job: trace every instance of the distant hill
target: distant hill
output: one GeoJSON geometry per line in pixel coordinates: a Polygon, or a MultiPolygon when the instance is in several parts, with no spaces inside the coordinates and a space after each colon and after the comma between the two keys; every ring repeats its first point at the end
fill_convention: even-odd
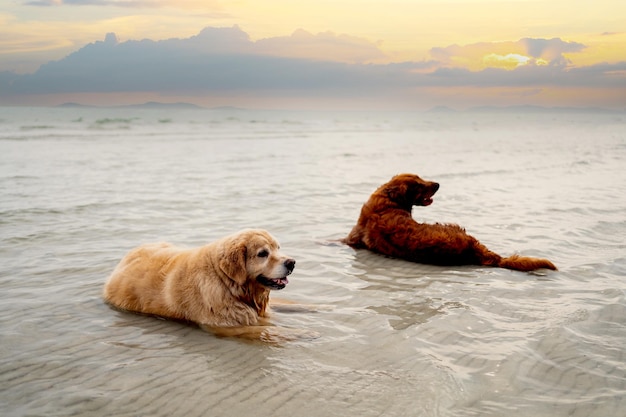
{"type": "Polygon", "coordinates": [[[76,108],[89,108],[94,107],[96,106],[87,105],[79,104],[81,103],[67,102],[69,103],[64,103],[57,106],[57,107],[76,108]]]}
{"type": "Polygon", "coordinates": [[[456,110],[446,106],[437,106],[428,110],[427,112],[432,113],[455,113],[458,111],[456,110]]]}
{"type": "Polygon", "coordinates": [[[520,105],[516,106],[506,106],[502,107],[492,106],[488,106],[474,107],[467,110],[468,112],[509,113],[623,113],[623,111],[594,107],[547,107],[531,105],[520,105]]]}
{"type": "Polygon", "coordinates": [[[483,106],[473,107],[463,110],[458,110],[445,106],[437,106],[425,111],[428,113],[595,113],[618,114],[624,114],[626,109],[619,110],[615,109],[609,109],[597,107],[548,107],[533,105],[515,105],[513,106],[483,106]]]}
{"type": "Polygon", "coordinates": [[[137,104],[114,106],[95,106],[80,104],[81,103],[67,102],[69,103],[64,103],[56,107],[63,107],[72,108],[74,107],[89,108],[107,107],[112,108],[134,108],[157,109],[204,109],[203,107],[190,103],[181,102],[171,103],[152,102],[148,102],[141,104],[137,104]]]}
{"type": "Polygon", "coordinates": [[[219,106],[217,107],[212,107],[211,110],[220,111],[244,111],[247,109],[231,106],[219,106]]]}
{"type": "Polygon", "coordinates": [[[171,103],[151,102],[147,102],[142,104],[136,104],[132,105],[118,106],[116,107],[131,108],[136,108],[159,109],[175,109],[173,108],[182,109],[203,109],[203,107],[190,103],[181,102],[171,103]]]}

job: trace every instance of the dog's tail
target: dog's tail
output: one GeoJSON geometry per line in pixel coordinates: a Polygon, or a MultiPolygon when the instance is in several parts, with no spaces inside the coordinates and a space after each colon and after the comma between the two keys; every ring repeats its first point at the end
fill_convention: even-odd
{"type": "Polygon", "coordinates": [[[499,261],[498,266],[504,268],[516,270],[521,271],[533,271],[539,269],[544,269],[557,270],[557,267],[553,263],[546,259],[527,257],[516,255],[514,255],[509,257],[503,258],[499,261]]]}

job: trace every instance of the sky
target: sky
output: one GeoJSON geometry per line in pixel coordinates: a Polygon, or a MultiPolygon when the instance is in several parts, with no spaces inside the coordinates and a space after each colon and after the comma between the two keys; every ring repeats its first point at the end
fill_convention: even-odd
{"type": "Polygon", "coordinates": [[[194,103],[203,106],[231,106],[254,108],[411,110],[446,106],[457,110],[482,106],[534,105],[552,107],[597,107],[626,110],[626,1],[618,0],[265,0],[0,0],[0,105],[55,105],[70,102],[93,105],[125,105],[149,101],[194,103]]]}

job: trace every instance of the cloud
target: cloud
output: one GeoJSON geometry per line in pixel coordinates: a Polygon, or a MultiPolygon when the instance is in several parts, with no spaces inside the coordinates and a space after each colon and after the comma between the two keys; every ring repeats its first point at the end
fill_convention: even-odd
{"type": "Polygon", "coordinates": [[[222,28],[208,27],[202,30],[198,35],[185,39],[173,39],[156,42],[164,47],[164,49],[173,50],[179,49],[183,50],[192,51],[203,54],[256,54],[254,43],[250,39],[249,35],[237,26],[228,28],[222,28]]]}
{"type": "Polygon", "coordinates": [[[438,60],[442,65],[466,67],[475,70],[482,69],[489,66],[494,66],[511,69],[515,68],[520,65],[551,65],[564,66],[570,63],[563,54],[583,52],[585,45],[575,42],[567,42],[558,38],[546,39],[523,38],[517,41],[479,43],[461,46],[457,45],[442,47],[432,48],[430,52],[434,59],[438,60]],[[495,57],[517,57],[518,65],[512,66],[510,59],[492,59],[495,57]]]}
{"type": "MultiPolygon", "coordinates": [[[[108,33],[105,40],[90,44],[60,61],[53,61],[41,66],[37,72],[17,77],[1,90],[19,94],[47,94],[69,92],[153,91],[169,92],[180,91],[190,94],[198,92],[256,90],[313,90],[348,89],[373,77],[376,71],[365,70],[358,66],[349,66],[338,62],[265,55],[272,42],[257,44],[251,41],[246,33],[236,26],[230,28],[207,28],[192,38],[160,41],[143,40],[118,43],[115,34],[108,33]]],[[[282,41],[285,53],[297,46],[282,41]]],[[[332,37],[325,37],[325,42],[332,45],[332,37]]]]}
{"type": "Polygon", "coordinates": [[[505,87],[555,87],[576,88],[580,87],[593,88],[615,88],[624,91],[625,81],[626,61],[614,64],[605,63],[579,68],[564,68],[556,66],[524,66],[511,71],[494,68],[488,68],[478,72],[460,68],[440,68],[430,74],[430,85],[445,86],[505,87]]]}
{"type": "Polygon", "coordinates": [[[385,59],[386,55],[372,43],[363,39],[346,35],[337,35],[331,32],[326,32],[315,35],[300,29],[288,37],[277,37],[260,40],[256,42],[256,46],[260,52],[266,55],[286,56],[329,61],[327,60],[355,63],[370,62],[385,59]]]}
{"type": "Polygon", "coordinates": [[[519,96],[536,97],[543,89],[556,88],[576,89],[580,88],[605,89],[625,97],[626,62],[609,63],[577,68],[563,64],[564,54],[582,50],[585,45],[557,40],[525,39],[515,42],[432,48],[434,60],[385,64],[367,63],[381,55],[374,45],[357,38],[327,32],[315,35],[300,30],[289,36],[252,41],[246,32],[234,26],[229,28],[206,28],[196,35],[188,38],[157,41],[148,40],[119,42],[114,33],[108,33],[104,40],[89,44],[61,60],[47,63],[31,74],[0,73],[0,99],[5,103],[20,95],[153,93],[174,96],[223,96],[233,95],[348,98],[377,98],[403,97],[410,101],[421,100],[420,91],[436,89],[455,91],[485,89],[517,91],[519,96]],[[482,67],[476,70],[458,65],[461,59],[476,59],[480,56],[482,67]],[[510,67],[490,65],[490,61],[504,63],[510,67]],[[544,59],[551,65],[537,65],[538,59],[544,59]],[[347,54],[342,58],[335,57],[343,51],[347,54]]]}
{"type": "Polygon", "coordinates": [[[526,65],[530,61],[529,57],[523,55],[510,53],[506,55],[502,55],[491,53],[483,57],[483,61],[487,67],[501,67],[507,69],[514,69],[522,65],[526,65]]]}
{"type": "Polygon", "coordinates": [[[380,51],[375,45],[363,39],[346,35],[337,35],[331,32],[326,32],[315,35],[301,29],[297,30],[290,36],[261,39],[255,42],[251,41],[249,35],[237,26],[227,28],[206,27],[197,35],[187,39],[164,41],[164,45],[169,44],[174,48],[192,50],[202,53],[246,54],[325,61],[352,63],[361,63],[375,61],[385,58],[385,54],[380,51]]]}
{"type": "Polygon", "coordinates": [[[525,38],[519,41],[526,48],[527,54],[536,59],[541,59],[546,61],[551,65],[564,65],[567,61],[562,54],[581,52],[585,47],[585,45],[574,42],[565,42],[558,38],[548,39],[537,39],[525,38]]]}

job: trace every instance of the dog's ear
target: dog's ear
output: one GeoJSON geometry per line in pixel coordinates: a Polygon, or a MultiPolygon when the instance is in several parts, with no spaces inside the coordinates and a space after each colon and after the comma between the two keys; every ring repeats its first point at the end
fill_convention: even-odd
{"type": "Polygon", "coordinates": [[[386,193],[388,198],[392,201],[399,203],[406,201],[406,197],[408,190],[407,184],[403,182],[401,183],[397,183],[391,184],[386,187],[386,193]]]}
{"type": "Polygon", "coordinates": [[[246,282],[247,278],[246,262],[247,250],[245,243],[241,242],[232,242],[224,251],[219,262],[220,269],[231,279],[239,285],[243,285],[246,282]]]}

